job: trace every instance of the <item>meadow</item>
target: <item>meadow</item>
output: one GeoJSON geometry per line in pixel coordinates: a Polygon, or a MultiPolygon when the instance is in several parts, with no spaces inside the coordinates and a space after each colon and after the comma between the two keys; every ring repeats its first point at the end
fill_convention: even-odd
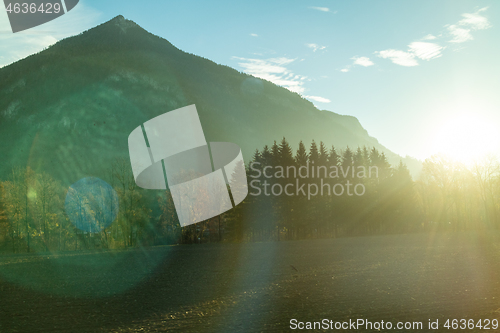
{"type": "Polygon", "coordinates": [[[166,246],[115,251],[93,251],[77,253],[17,254],[5,255],[0,258],[0,290],[2,297],[0,304],[0,332],[158,332],[162,331],[197,332],[225,332],[290,331],[290,321],[311,322],[326,319],[339,322],[360,319],[381,322],[422,322],[425,328],[429,321],[439,320],[439,331],[450,331],[442,326],[447,319],[490,320],[500,318],[500,233],[440,233],[253,243],[225,243],[166,246]]]}

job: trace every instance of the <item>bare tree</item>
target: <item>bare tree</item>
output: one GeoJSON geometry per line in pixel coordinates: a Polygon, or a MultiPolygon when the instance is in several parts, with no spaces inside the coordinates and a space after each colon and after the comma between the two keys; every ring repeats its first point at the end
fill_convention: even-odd
{"type": "Polygon", "coordinates": [[[123,242],[125,247],[135,246],[139,237],[141,236],[150,218],[151,211],[147,206],[138,187],[135,182],[134,178],[131,171],[130,162],[125,159],[116,159],[112,168],[114,177],[117,183],[117,191],[119,198],[120,211],[119,211],[118,220],[123,238],[123,242]]]}

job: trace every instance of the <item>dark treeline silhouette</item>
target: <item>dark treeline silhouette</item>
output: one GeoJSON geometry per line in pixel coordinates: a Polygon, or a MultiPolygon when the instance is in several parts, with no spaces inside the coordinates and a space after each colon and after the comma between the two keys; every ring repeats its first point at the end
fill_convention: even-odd
{"type": "MultiPolygon", "coordinates": [[[[127,160],[117,159],[110,168],[107,180],[118,196],[119,208],[114,222],[106,229],[87,232],[72,225],[65,202],[68,191],[47,173],[34,171],[30,168],[14,168],[7,180],[0,182],[0,249],[5,252],[36,252],[118,248],[154,245],[230,241],[270,241],[417,232],[434,232],[496,229],[500,224],[500,168],[497,160],[490,157],[468,168],[443,156],[435,156],[425,161],[421,179],[414,181],[403,162],[393,167],[387,161],[386,156],[375,148],[362,147],[339,150],[313,141],[307,146],[301,141],[295,153],[285,138],[256,152],[248,165],[238,164],[229,180],[231,192],[246,191],[234,181],[246,173],[249,193],[245,200],[232,210],[203,222],[180,228],[170,191],[146,191],[136,186],[127,160]]],[[[107,207],[109,213],[99,211],[107,203],[117,204],[109,199],[110,191],[93,191],[91,200],[78,201],[78,207],[69,210],[84,213],[86,218],[91,218],[93,225],[102,225],[116,207],[107,207]]]]}
{"type": "Polygon", "coordinates": [[[229,217],[228,229],[235,240],[275,240],[332,237],[418,231],[422,217],[418,209],[414,184],[408,170],[403,163],[392,169],[384,154],[373,148],[362,147],[352,150],[348,147],[344,150],[338,152],[332,145],[329,149],[322,141],[318,145],[313,141],[308,148],[301,141],[295,154],[284,137],[279,144],[275,142],[271,147],[265,146],[262,151],[257,150],[247,168],[250,193],[244,202],[228,213],[229,217]],[[305,171],[309,167],[309,174],[307,179],[305,171]],[[284,190],[287,186],[289,190],[287,195],[284,190]],[[263,190],[266,181],[267,191],[263,190]],[[301,167],[303,172],[299,174],[301,167]]]}

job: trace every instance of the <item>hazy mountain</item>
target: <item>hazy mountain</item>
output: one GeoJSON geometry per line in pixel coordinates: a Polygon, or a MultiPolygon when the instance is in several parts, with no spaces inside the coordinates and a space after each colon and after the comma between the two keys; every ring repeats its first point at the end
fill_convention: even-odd
{"type": "MultiPolygon", "coordinates": [[[[187,105],[196,104],[208,141],[228,141],[236,143],[242,148],[247,161],[254,151],[285,136],[295,149],[301,139],[308,145],[312,139],[340,148],[363,146],[374,146],[386,153],[391,163],[399,163],[400,157],[385,148],[363,128],[356,118],[318,110],[308,101],[286,89],[180,50],[165,40],[149,33],[131,21],[119,16],[112,20],[77,36],[66,39],[39,53],[0,69],[0,178],[5,179],[13,166],[30,166],[35,169],[47,171],[68,185],[86,176],[98,176],[106,180],[111,161],[116,157],[128,157],[127,139],[130,132],[145,121],[165,112],[187,105]]],[[[409,167],[415,172],[416,161],[409,160],[409,167]]]]}

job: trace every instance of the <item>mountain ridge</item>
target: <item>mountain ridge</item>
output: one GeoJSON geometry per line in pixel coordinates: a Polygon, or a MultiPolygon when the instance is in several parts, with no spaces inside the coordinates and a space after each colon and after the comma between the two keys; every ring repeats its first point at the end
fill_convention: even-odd
{"type": "Polygon", "coordinates": [[[247,162],[255,150],[284,137],[296,148],[300,139],[308,143],[313,139],[338,148],[362,146],[373,146],[385,153],[393,165],[404,159],[393,153],[368,134],[357,118],[315,108],[311,102],[285,88],[195,55],[180,50],[163,38],[151,34],[135,23],[120,16],[73,37],[69,37],[38,53],[0,69],[0,142],[0,150],[8,152],[0,164],[0,176],[6,174],[15,165],[31,165],[34,169],[48,170],[69,185],[83,176],[105,174],[113,157],[128,157],[127,136],[134,128],[157,115],[191,104],[196,104],[208,141],[231,141],[241,146],[247,162]]]}

